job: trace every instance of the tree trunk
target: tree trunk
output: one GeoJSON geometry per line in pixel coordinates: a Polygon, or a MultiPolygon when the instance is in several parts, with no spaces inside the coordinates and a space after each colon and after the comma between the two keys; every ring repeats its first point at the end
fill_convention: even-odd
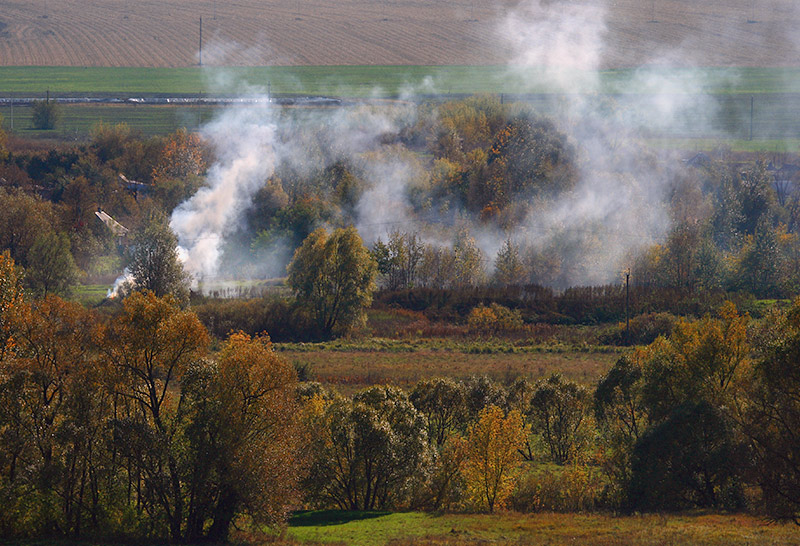
{"type": "Polygon", "coordinates": [[[227,542],[230,525],[235,515],[238,502],[238,496],[234,490],[228,487],[222,491],[214,511],[213,523],[209,529],[207,538],[211,541],[218,543],[227,542]]]}

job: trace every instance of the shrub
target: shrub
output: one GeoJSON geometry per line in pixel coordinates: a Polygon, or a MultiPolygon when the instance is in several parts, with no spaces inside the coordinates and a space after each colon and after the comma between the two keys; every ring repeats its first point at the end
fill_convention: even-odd
{"type": "Polygon", "coordinates": [[[523,323],[521,313],[517,310],[512,310],[507,307],[494,303],[487,307],[481,304],[472,309],[468,317],[468,323],[470,331],[480,334],[494,335],[503,332],[517,331],[523,328],[523,323]]]}
{"type": "Polygon", "coordinates": [[[551,511],[556,512],[578,512],[595,510],[603,504],[604,485],[599,469],[588,464],[579,464],[575,463],[559,469],[549,469],[538,472],[531,472],[519,480],[518,486],[509,500],[509,505],[514,511],[525,512],[551,511]]]}
{"type": "Polygon", "coordinates": [[[626,337],[626,323],[619,323],[600,336],[600,343],[608,345],[648,345],[660,336],[669,336],[677,320],[677,316],[664,312],[658,313],[649,313],[637,316],[630,320],[630,331],[626,337]]]}
{"type": "Polygon", "coordinates": [[[60,109],[57,102],[48,100],[46,101],[34,101],[32,104],[32,124],[35,129],[44,130],[49,130],[54,129],[60,116],[60,109]]]}

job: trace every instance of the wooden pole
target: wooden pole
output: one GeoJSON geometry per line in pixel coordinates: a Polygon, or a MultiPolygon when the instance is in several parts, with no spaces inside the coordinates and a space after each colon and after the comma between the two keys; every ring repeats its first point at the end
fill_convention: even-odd
{"type": "Polygon", "coordinates": [[[629,289],[630,271],[630,267],[626,272],[626,300],[625,304],[626,326],[626,343],[630,343],[630,328],[629,305],[629,289]]]}

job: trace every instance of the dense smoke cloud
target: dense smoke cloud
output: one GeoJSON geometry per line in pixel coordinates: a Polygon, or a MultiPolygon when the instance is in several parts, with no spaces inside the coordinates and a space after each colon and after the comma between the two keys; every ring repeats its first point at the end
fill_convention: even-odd
{"type": "Polygon", "coordinates": [[[206,185],[191,198],[176,208],[172,215],[170,226],[179,237],[179,244],[183,251],[185,267],[189,273],[199,280],[217,275],[224,237],[234,229],[251,202],[252,196],[272,173],[275,167],[274,141],[276,129],[270,118],[270,110],[265,106],[260,108],[232,109],[205,127],[204,134],[214,149],[217,161],[209,170],[206,185]]]}
{"type": "MultiPolygon", "coordinates": [[[[718,129],[717,115],[721,105],[704,91],[721,81],[708,81],[706,71],[695,69],[692,51],[679,46],[652,53],[642,68],[628,71],[627,79],[603,80],[600,70],[607,65],[610,5],[602,1],[526,0],[509,11],[498,24],[497,33],[511,52],[508,63],[508,78],[535,90],[547,89],[556,95],[547,108],[578,151],[578,181],[570,191],[551,196],[529,196],[528,214],[513,230],[473,216],[451,202],[446,213],[433,204],[423,211],[411,196],[424,184],[420,159],[394,145],[402,129],[411,126],[419,109],[400,100],[392,104],[351,106],[328,110],[300,110],[284,116],[268,103],[254,108],[234,107],[203,129],[214,148],[218,159],[208,173],[208,185],[175,211],[171,223],[184,250],[187,268],[198,280],[219,277],[223,247],[227,257],[234,251],[225,241],[240,225],[254,195],[281,164],[310,177],[319,166],[308,166],[311,145],[328,166],[340,161],[355,167],[365,187],[344,220],[355,225],[368,244],[396,229],[419,233],[426,242],[450,245],[457,228],[466,227],[484,253],[488,267],[506,238],[544,254],[558,252],[562,270],[558,277],[545,281],[557,286],[614,282],[636,253],[651,244],[663,240],[670,227],[667,193],[681,161],[656,158],[641,147],[641,138],[656,134],[706,133],[718,129]],[[313,142],[286,137],[303,133],[302,128],[319,127],[313,142]]],[[[263,274],[280,275],[292,252],[285,241],[274,241],[269,267],[254,268],[263,274]]],[[[408,97],[437,92],[436,82],[427,77],[421,88],[408,88],[408,97]]],[[[227,91],[241,83],[225,81],[224,72],[215,71],[214,92],[227,91]]],[[[209,58],[231,56],[227,45],[209,58]]],[[[244,93],[252,96],[258,91],[246,87],[244,93]]]]}

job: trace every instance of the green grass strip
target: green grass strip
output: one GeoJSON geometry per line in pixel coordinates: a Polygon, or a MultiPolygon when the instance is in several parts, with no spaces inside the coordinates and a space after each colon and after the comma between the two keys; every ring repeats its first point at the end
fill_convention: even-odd
{"type": "MultiPolygon", "coordinates": [[[[452,66],[328,66],[274,67],[193,67],[171,68],[105,67],[0,67],[0,95],[44,96],[49,88],[52,95],[123,95],[152,94],[171,95],[266,93],[268,89],[274,94],[304,94],[360,97],[381,96],[399,96],[409,92],[418,94],[529,93],[547,93],[564,91],[547,83],[553,81],[553,73],[532,67],[514,69],[504,66],[452,66]]],[[[670,81],[678,93],[719,93],[748,94],[800,92],[800,68],[668,68],[650,67],[642,69],[624,69],[595,72],[561,72],[560,76],[578,85],[570,85],[569,92],[638,93],[664,92],[660,82],[670,81]]]]}

